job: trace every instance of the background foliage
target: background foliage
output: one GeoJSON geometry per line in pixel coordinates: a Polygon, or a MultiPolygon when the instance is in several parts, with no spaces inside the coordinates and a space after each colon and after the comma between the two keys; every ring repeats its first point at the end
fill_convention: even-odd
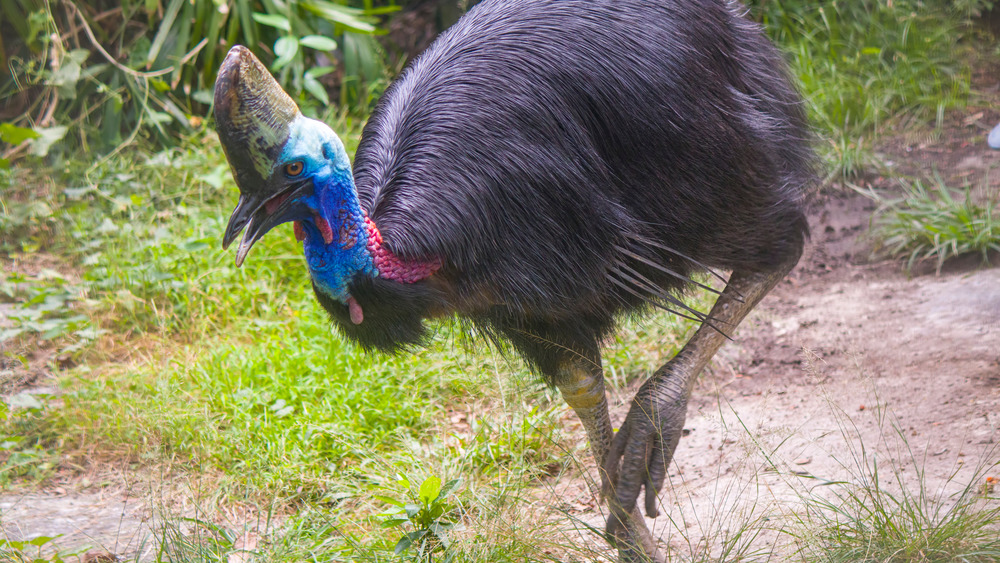
{"type": "MultiPolygon", "coordinates": [[[[79,150],[100,155],[140,137],[158,146],[171,146],[200,129],[209,110],[216,70],[228,49],[235,44],[248,45],[266,63],[308,114],[321,113],[332,105],[363,116],[403,61],[387,56],[385,35],[391,18],[401,7],[424,16],[422,24],[437,32],[475,2],[456,0],[143,0],[76,2],[71,0],[1,0],[0,35],[0,118],[1,164],[18,157],[79,150]]],[[[751,0],[751,16],[764,24],[774,39],[787,50],[810,105],[814,121],[827,135],[824,152],[832,163],[830,175],[851,178],[870,165],[871,136],[892,116],[907,112],[941,121],[944,110],[961,105],[968,92],[968,69],[953,55],[968,19],[992,7],[992,0],[784,0],[751,0]]]]}
{"type": "MultiPolygon", "coordinates": [[[[230,47],[236,44],[248,45],[277,75],[283,86],[310,112],[330,104],[328,91],[339,92],[339,104],[363,112],[387,74],[382,50],[375,38],[381,17],[398,9],[392,2],[377,7],[373,1],[316,0],[136,0],[77,3],[71,0],[4,0],[0,3],[3,68],[0,78],[1,122],[33,130],[49,141],[43,146],[34,140],[34,154],[45,154],[57,139],[61,149],[105,152],[140,135],[164,147],[199,129],[211,103],[216,70],[230,47]]],[[[4,140],[15,146],[21,139],[8,135],[4,140]]]]}

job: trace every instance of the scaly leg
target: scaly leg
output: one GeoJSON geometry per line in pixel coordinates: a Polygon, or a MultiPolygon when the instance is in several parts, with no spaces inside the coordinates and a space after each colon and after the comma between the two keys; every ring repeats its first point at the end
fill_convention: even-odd
{"type": "MultiPolygon", "coordinates": [[[[609,485],[608,476],[603,469],[612,442],[613,430],[610,420],[599,354],[594,353],[592,358],[574,357],[560,369],[555,383],[568,404],[582,421],[601,475],[602,491],[607,491],[609,485]]],[[[621,560],[628,563],[635,562],[664,561],[637,507],[629,511],[629,516],[621,520],[621,507],[612,507],[610,517],[620,519],[609,539],[618,548],[621,560]]],[[[616,496],[604,495],[609,504],[616,503],[616,496]]]]}
{"type": "Polygon", "coordinates": [[[796,257],[770,272],[758,273],[733,272],[725,289],[711,310],[709,321],[713,326],[703,324],[680,352],[646,381],[636,394],[625,421],[614,438],[604,464],[610,489],[605,493],[617,499],[609,504],[613,512],[608,521],[608,534],[617,537],[627,519],[622,517],[635,512],[640,489],[645,486],[645,509],[650,518],[657,515],[658,494],[664,483],[667,468],[680,438],[686,414],[687,404],[697,377],[727,338],[720,330],[733,331],[760,300],[790,271],[797,261],[796,257]]]}

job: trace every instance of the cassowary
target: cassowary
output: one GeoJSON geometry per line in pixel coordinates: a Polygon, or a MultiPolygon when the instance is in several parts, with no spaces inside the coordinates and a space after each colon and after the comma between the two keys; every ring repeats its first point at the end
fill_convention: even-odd
{"type": "Polygon", "coordinates": [[[657,497],[682,430],[686,407],[696,377],[750,309],[797,263],[808,231],[802,205],[815,175],[803,107],[780,56],[738,3],[724,0],[486,0],[475,7],[416,59],[384,93],[365,127],[352,168],[341,141],[327,125],[305,117],[248,49],[234,46],[218,72],[214,108],[218,132],[241,194],[222,241],[226,248],[245,230],[235,258],[239,266],[256,240],[278,224],[291,221],[302,244],[316,296],[346,337],[368,348],[394,352],[426,341],[425,319],[459,314],[495,344],[507,343],[558,389],[585,425],[610,510],[606,532],[624,560],[663,559],[636,506],[644,487],[646,514],[657,515],[657,497]],[[599,348],[622,316],[655,306],[696,317],[704,322],[684,348],[642,384],[618,433],[611,430],[599,348]],[[685,287],[700,286],[691,277],[703,271],[730,270],[728,282],[708,316],[687,308],[677,296],[685,287]]]}

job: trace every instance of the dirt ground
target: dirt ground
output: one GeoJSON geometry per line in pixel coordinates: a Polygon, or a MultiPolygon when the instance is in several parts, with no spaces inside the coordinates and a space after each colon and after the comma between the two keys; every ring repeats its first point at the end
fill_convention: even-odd
{"type": "MultiPolygon", "coordinates": [[[[685,429],[668,478],[670,486],[661,496],[661,516],[647,521],[660,541],[676,553],[718,552],[727,539],[741,546],[734,536],[748,526],[764,530],[754,538],[752,551],[774,551],[780,560],[797,546],[786,532],[797,533],[796,522],[807,498],[835,499],[840,488],[830,482],[872,482],[876,466],[883,485],[898,492],[901,486],[918,495],[922,477],[927,495],[947,506],[965,487],[986,487],[987,478],[1000,479],[1000,269],[995,254],[987,266],[977,256],[950,261],[937,275],[933,264],[921,264],[907,275],[898,262],[873,260],[869,223],[877,205],[864,195],[840,193],[820,197],[810,214],[812,238],[799,265],[747,319],[701,379],[690,404],[685,429]]],[[[1000,195],[997,179],[989,180],[988,170],[1000,170],[1000,152],[946,138],[918,150],[908,165],[919,168],[935,154],[951,180],[987,178],[980,188],[1000,195]]],[[[567,496],[564,509],[586,523],[600,528],[602,520],[589,489],[581,482],[557,489],[567,496]]],[[[626,417],[632,390],[615,397],[612,417],[617,425],[626,417]]],[[[913,152],[905,143],[898,150],[913,152]]]]}
{"type": "MultiPolygon", "coordinates": [[[[648,523],[670,552],[687,553],[716,549],[749,525],[763,530],[754,540],[758,550],[790,539],[777,530],[794,531],[794,514],[801,513],[804,498],[834,498],[833,481],[859,482],[869,477],[873,459],[889,487],[917,487],[921,474],[928,491],[943,497],[1000,473],[1000,268],[983,266],[977,257],[952,261],[938,275],[930,265],[905,274],[898,263],[873,260],[868,229],[875,205],[871,199],[844,189],[818,197],[810,214],[812,238],[797,269],[769,295],[724,348],[699,382],[669,477],[670,485],[662,496],[661,517],[648,523]]],[[[57,543],[63,549],[101,548],[90,552],[135,555],[149,548],[141,542],[152,532],[147,500],[122,478],[98,487],[0,493],[0,526],[9,540],[62,534],[57,543]]],[[[934,139],[909,138],[893,143],[881,157],[907,174],[937,170],[954,186],[968,180],[995,194],[1000,193],[1000,152],[985,148],[983,127],[1000,121],[1000,109],[988,105],[934,139]]],[[[603,519],[585,479],[564,479],[553,486],[561,499],[557,508],[575,520],[603,528],[603,519]]],[[[627,411],[630,392],[613,396],[613,417],[620,423],[627,411]]],[[[584,539],[603,549],[595,533],[582,531],[584,539]]],[[[873,179],[874,186],[885,187],[886,181],[873,179]]]]}

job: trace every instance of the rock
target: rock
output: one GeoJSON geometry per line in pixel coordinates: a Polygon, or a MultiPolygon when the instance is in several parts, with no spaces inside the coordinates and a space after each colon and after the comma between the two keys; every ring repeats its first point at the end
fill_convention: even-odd
{"type": "Polygon", "coordinates": [[[988,144],[991,148],[996,149],[1000,149],[1000,124],[992,129],[988,136],[988,144]]]}

